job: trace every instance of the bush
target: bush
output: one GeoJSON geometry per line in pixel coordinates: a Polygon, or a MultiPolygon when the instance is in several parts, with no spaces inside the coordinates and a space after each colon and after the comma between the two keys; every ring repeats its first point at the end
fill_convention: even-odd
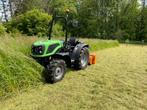
{"type": "MultiPolygon", "coordinates": [[[[64,32],[62,28],[62,25],[58,23],[54,25],[52,31],[52,35],[50,36],[55,37],[60,37],[64,36],[64,32]]],[[[38,37],[42,37],[47,35],[46,34],[40,33],[38,33],[38,37]]]]}
{"type": "Polygon", "coordinates": [[[53,28],[53,32],[52,35],[58,37],[64,36],[64,33],[61,25],[59,24],[55,24],[53,28]]]}
{"type": "Polygon", "coordinates": [[[38,35],[39,33],[39,36],[41,32],[42,35],[47,35],[48,30],[48,26],[50,19],[51,21],[51,16],[47,15],[49,14],[43,13],[43,12],[36,9],[29,11],[24,14],[18,16],[14,18],[9,22],[6,24],[7,30],[8,32],[12,32],[12,33],[18,30],[23,34],[26,34],[31,36],[34,35],[38,35]]]}
{"type": "Polygon", "coordinates": [[[1,24],[0,25],[0,35],[5,33],[5,29],[6,30],[4,26],[1,24]]]}
{"type": "Polygon", "coordinates": [[[130,39],[130,37],[128,33],[122,30],[118,30],[115,34],[117,40],[122,41],[123,39],[123,41],[127,39],[130,39]]]}

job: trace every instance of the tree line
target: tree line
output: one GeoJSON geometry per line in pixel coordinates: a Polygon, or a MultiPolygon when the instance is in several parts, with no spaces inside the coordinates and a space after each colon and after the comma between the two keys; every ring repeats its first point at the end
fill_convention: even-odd
{"type": "MultiPolygon", "coordinates": [[[[14,21],[15,21],[17,25],[17,21],[21,22],[20,25],[24,24],[19,20],[23,18],[21,16],[25,15],[24,18],[25,20],[25,16],[30,16],[25,14],[35,9],[35,10],[39,10],[43,13],[47,13],[49,15],[53,15],[53,14],[56,9],[56,12],[60,15],[64,16],[66,8],[70,10],[70,19],[79,23],[76,27],[71,27],[73,26],[69,25],[70,29],[69,31],[72,37],[73,36],[88,37],[93,38],[91,37],[102,39],[112,39],[125,40],[127,39],[132,40],[143,41],[141,40],[147,41],[147,11],[146,0],[92,0],[9,0],[10,6],[11,6],[11,10],[12,20],[5,24],[8,29],[7,31],[13,30],[9,28],[16,28],[15,25],[14,21]]],[[[55,35],[58,33],[59,34],[64,34],[60,31],[59,33],[58,32],[61,28],[63,24],[62,23],[58,23],[55,30],[55,35]]],[[[38,34],[37,32],[29,34],[31,35],[34,34],[32,35],[38,34]]],[[[22,26],[17,26],[19,27],[17,29],[21,31],[23,30],[19,29],[22,26]]],[[[22,33],[27,34],[28,34],[28,31],[22,33]]],[[[35,12],[38,13],[37,11],[33,11],[32,14],[35,12]]],[[[46,31],[48,31],[45,29],[41,29],[46,31]]],[[[31,22],[35,23],[33,20],[31,22]]],[[[24,21],[27,22],[28,20],[24,21]]],[[[38,27],[33,26],[36,28],[38,27]]],[[[47,32],[44,33],[47,34],[47,32]]]]}

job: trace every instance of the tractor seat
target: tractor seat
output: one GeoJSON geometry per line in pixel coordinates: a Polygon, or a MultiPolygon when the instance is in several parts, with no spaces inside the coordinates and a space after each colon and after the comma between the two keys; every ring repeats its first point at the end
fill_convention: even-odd
{"type": "Polygon", "coordinates": [[[76,46],[78,42],[78,40],[76,38],[73,37],[69,38],[69,39],[68,43],[72,46],[76,46]]]}

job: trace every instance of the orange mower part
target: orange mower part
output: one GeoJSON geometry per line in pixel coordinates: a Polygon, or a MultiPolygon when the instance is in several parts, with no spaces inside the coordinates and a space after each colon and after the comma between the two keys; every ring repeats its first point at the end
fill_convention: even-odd
{"type": "Polygon", "coordinates": [[[89,64],[92,65],[92,64],[96,64],[96,54],[93,53],[89,55],[89,64]]]}

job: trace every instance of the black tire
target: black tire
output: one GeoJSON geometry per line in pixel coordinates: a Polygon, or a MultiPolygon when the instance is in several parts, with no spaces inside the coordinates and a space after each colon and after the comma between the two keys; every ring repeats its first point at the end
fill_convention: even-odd
{"type": "Polygon", "coordinates": [[[89,62],[89,51],[87,47],[85,47],[81,49],[79,56],[75,61],[74,64],[75,69],[80,70],[81,69],[85,69],[87,66],[89,62]]]}
{"type": "Polygon", "coordinates": [[[62,80],[63,79],[66,72],[66,65],[64,60],[60,60],[56,59],[58,60],[52,60],[48,66],[47,64],[45,75],[45,80],[49,83],[55,83],[62,80]]]}

